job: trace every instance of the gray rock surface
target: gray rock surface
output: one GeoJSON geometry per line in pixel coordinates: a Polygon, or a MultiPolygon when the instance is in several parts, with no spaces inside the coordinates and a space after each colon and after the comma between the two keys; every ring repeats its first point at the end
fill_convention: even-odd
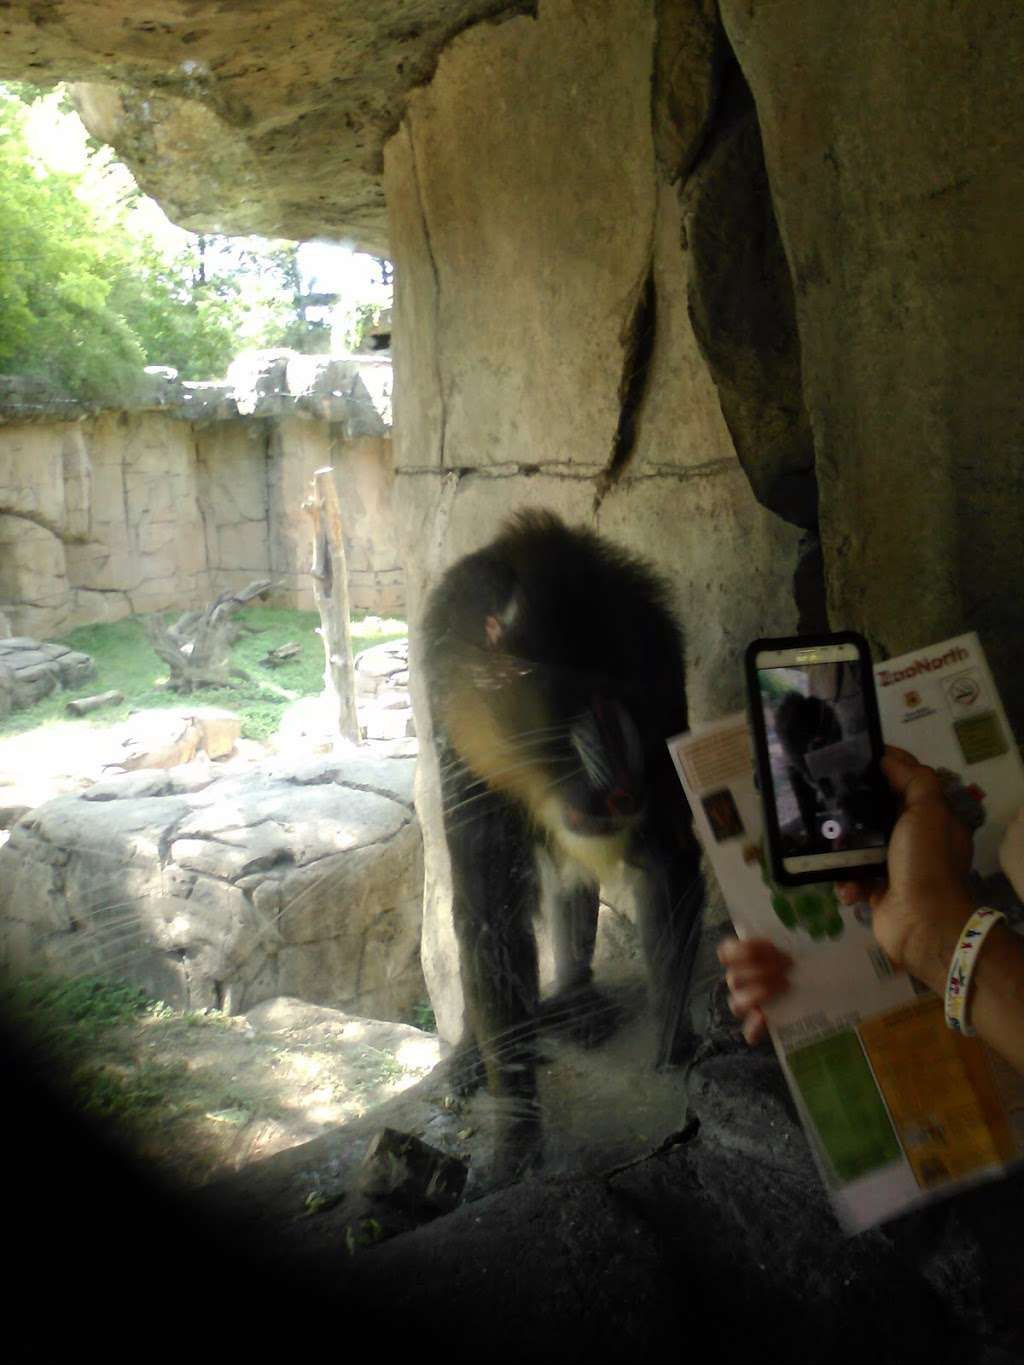
{"type": "Polygon", "coordinates": [[[781,0],[771,5],[721,0],[725,31],[755,98],[773,202],[792,280],[802,356],[803,395],[814,436],[831,622],[863,631],[883,655],[913,650],[970,628],[979,630],[1016,730],[1024,726],[1024,688],[1019,667],[1024,601],[1019,585],[1020,546],[1024,539],[1023,392],[1018,377],[1024,314],[1024,278],[1017,235],[1006,228],[1024,206],[1024,86],[1018,78],[1024,53],[1024,9],[1012,0],[940,7],[869,0],[853,9],[841,0],[781,0]]]}
{"type": "Polygon", "coordinates": [[[121,975],[180,1008],[218,1007],[235,1014],[273,996],[286,995],[364,1015],[398,1019],[426,995],[419,963],[422,868],[419,833],[412,810],[412,759],[322,758],[299,761],[273,760],[224,777],[207,765],[129,772],[38,807],[21,820],[0,852],[0,961],[7,972],[42,968],[121,975]]]}
{"type": "Polygon", "coordinates": [[[166,710],[140,711],[122,725],[114,727],[106,767],[116,772],[118,768],[126,772],[152,768],[173,768],[190,763],[198,753],[212,760],[224,758],[233,752],[241,730],[241,720],[237,714],[222,708],[188,705],[166,710]]]}
{"type": "Polygon", "coordinates": [[[719,393],[723,413],[738,456],[758,501],[803,529],[816,527],[818,514],[812,433],[802,399],[800,342],[797,333],[792,285],[773,211],[755,109],[740,75],[734,69],[727,78],[716,125],[700,165],[689,178],[682,195],[685,229],[695,258],[688,296],[690,318],[719,393]]]}
{"type": "Polygon", "coordinates": [[[0,639],[0,714],[30,706],[60,687],[70,691],[79,689],[96,673],[95,664],[89,655],[59,644],[39,642],[27,637],[8,636],[0,639]]]}
{"type": "Polygon", "coordinates": [[[417,733],[409,689],[409,640],[401,639],[376,646],[361,653],[355,664],[355,678],[359,704],[360,722],[367,738],[377,740],[395,740],[415,737],[417,733]]]}

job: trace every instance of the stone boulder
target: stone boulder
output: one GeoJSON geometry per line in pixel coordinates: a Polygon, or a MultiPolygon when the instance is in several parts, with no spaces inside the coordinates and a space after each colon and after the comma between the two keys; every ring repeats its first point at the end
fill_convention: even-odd
{"type": "MultiPolygon", "coordinates": [[[[268,744],[277,752],[292,755],[299,753],[327,753],[333,751],[337,743],[337,705],[322,695],[302,698],[288,706],[283,713],[279,728],[268,744]]],[[[365,740],[373,742],[376,748],[385,748],[389,756],[415,756],[418,751],[415,724],[408,694],[403,690],[382,693],[379,697],[358,697],[357,704],[359,723],[365,740]]]]}
{"type": "Polygon", "coordinates": [[[286,995],[362,1015],[398,1019],[426,995],[419,959],[422,888],[421,841],[413,810],[411,759],[375,760],[356,756],[269,761],[221,778],[207,764],[125,773],[41,805],[21,820],[0,852],[0,968],[11,973],[40,969],[121,976],[178,1008],[217,1007],[234,1014],[275,996],[286,995]]]}
{"type": "Polygon", "coordinates": [[[376,696],[383,691],[408,686],[409,654],[409,643],[407,638],[388,642],[364,650],[355,661],[356,686],[359,696],[376,696]]]}
{"type": "Polygon", "coordinates": [[[27,636],[0,638],[0,716],[10,710],[28,707],[60,687],[70,690],[77,689],[95,674],[95,663],[89,655],[55,643],[41,643],[27,636]]]}
{"type": "Polygon", "coordinates": [[[266,349],[245,352],[230,365],[227,378],[238,415],[265,418],[288,416],[295,412],[341,424],[346,439],[384,436],[390,426],[390,363],[349,355],[309,355],[286,349],[266,349]]]}
{"type": "Polygon", "coordinates": [[[200,753],[211,759],[225,758],[232,753],[240,734],[241,720],[235,713],[216,707],[193,707],[138,712],[118,731],[106,766],[127,772],[153,768],[167,769],[189,763],[200,753]]]}
{"type": "Polygon", "coordinates": [[[415,737],[417,733],[409,690],[409,643],[407,638],[384,643],[364,651],[354,663],[361,724],[368,739],[386,740],[415,737]]]}
{"type": "MultiPolygon", "coordinates": [[[[184,706],[172,709],[137,712],[122,724],[111,726],[81,726],[40,727],[0,740],[0,830],[9,829],[31,809],[62,795],[76,794],[119,773],[151,768],[169,769],[187,763],[208,765],[216,759],[222,776],[230,764],[246,764],[265,756],[265,748],[254,741],[239,740],[240,720],[234,713],[217,708],[184,706]]],[[[4,674],[0,670],[0,699],[3,694],[4,674]]],[[[218,773],[207,771],[209,781],[218,773]]]]}

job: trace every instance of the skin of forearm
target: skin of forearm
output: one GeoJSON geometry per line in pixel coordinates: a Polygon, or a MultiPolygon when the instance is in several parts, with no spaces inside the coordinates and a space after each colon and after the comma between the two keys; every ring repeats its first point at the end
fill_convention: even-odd
{"type": "MultiPolygon", "coordinates": [[[[1019,1071],[1024,1073],[1024,942],[1004,924],[1000,922],[989,932],[981,948],[971,976],[968,1020],[979,1036],[1019,1071]]],[[[944,995],[949,966],[961,933],[948,922],[906,963],[909,970],[939,995],[944,995]]],[[[965,903],[961,927],[969,917],[974,907],[965,903]]]]}

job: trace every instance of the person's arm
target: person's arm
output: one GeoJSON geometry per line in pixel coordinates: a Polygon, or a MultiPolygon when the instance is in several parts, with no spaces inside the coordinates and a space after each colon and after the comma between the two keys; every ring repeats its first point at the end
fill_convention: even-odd
{"type": "Polygon", "coordinates": [[[973,973],[969,1013],[970,1022],[977,1034],[1019,1071],[1024,1073],[1024,942],[1004,923],[999,923],[988,933],[973,973]]]}
{"type": "MultiPolygon", "coordinates": [[[[878,942],[892,961],[944,996],[949,968],[961,934],[975,907],[967,879],[971,863],[971,836],[943,798],[936,773],[902,750],[888,749],[882,766],[894,790],[903,799],[903,809],[895,826],[888,852],[888,880],[883,886],[851,882],[837,884],[837,895],[846,904],[866,899],[872,910],[872,926],[878,942]]],[[[1003,922],[992,929],[981,946],[971,979],[967,1018],[975,1032],[1017,1069],[1024,1072],[1024,944],[1003,922]]]]}
{"type": "MultiPolygon", "coordinates": [[[[889,782],[904,804],[889,844],[887,883],[842,882],[835,886],[842,903],[866,902],[871,906],[873,932],[888,957],[944,997],[951,960],[962,932],[975,907],[967,879],[972,857],[971,834],[944,800],[936,773],[902,750],[889,748],[883,764],[889,782]]],[[[977,1034],[1017,1069],[1024,1073],[1024,942],[1004,924],[997,924],[985,938],[972,974],[967,1018],[977,1034]]],[[[719,946],[718,955],[726,970],[730,1009],[743,1023],[743,1036],[752,1045],[767,1031],[762,1006],[787,988],[791,960],[770,942],[730,939],[719,946]]],[[[1003,868],[1024,900],[1024,810],[1009,827],[1000,852],[1003,868]]]]}
{"type": "MultiPolygon", "coordinates": [[[[975,1032],[1018,1070],[1024,1073],[1024,942],[1004,923],[998,923],[990,930],[981,947],[972,972],[967,1018],[975,1032]]],[[[963,929],[976,906],[968,895],[961,902],[953,919],[947,922],[938,921],[918,937],[903,963],[907,970],[942,997],[945,993],[949,967],[963,929]]]]}

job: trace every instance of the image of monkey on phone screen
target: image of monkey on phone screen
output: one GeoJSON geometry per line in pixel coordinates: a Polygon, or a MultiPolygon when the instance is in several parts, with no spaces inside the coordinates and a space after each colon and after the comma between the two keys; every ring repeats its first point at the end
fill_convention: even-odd
{"type": "Polygon", "coordinates": [[[776,809],[784,847],[791,853],[827,851],[862,846],[878,822],[875,791],[867,775],[872,756],[861,697],[859,665],[851,662],[815,668],[813,678],[807,670],[790,668],[772,670],[786,690],[767,708],[770,759],[775,780],[776,809]]]}

